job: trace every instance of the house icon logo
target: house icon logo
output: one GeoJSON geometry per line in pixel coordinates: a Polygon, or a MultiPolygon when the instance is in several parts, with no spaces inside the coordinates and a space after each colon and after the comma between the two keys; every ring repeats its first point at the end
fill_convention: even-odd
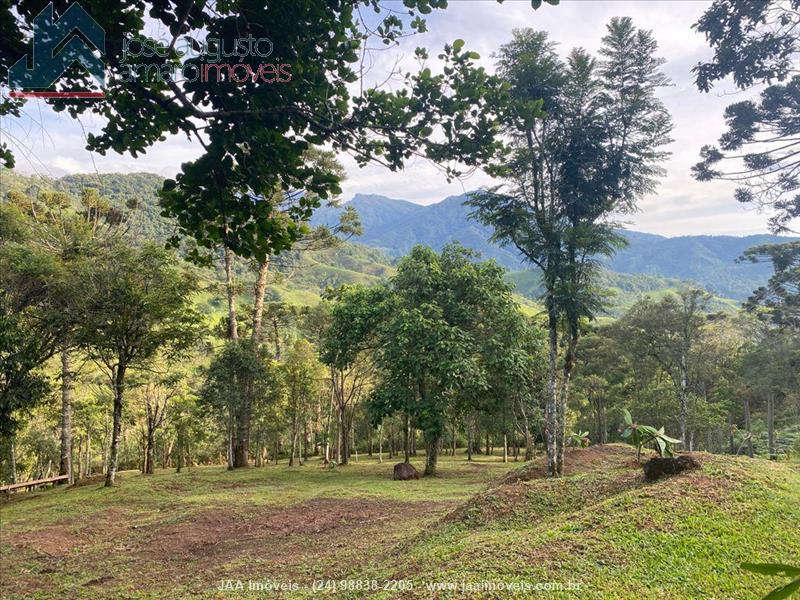
{"type": "Polygon", "coordinates": [[[105,31],[80,4],[74,3],[55,20],[52,1],[33,20],[33,46],[31,55],[20,58],[9,70],[10,97],[71,98],[103,98],[103,91],[55,91],[49,90],[65,72],[76,62],[82,66],[101,90],[105,87],[105,66],[101,58],[105,51],[105,31]]]}

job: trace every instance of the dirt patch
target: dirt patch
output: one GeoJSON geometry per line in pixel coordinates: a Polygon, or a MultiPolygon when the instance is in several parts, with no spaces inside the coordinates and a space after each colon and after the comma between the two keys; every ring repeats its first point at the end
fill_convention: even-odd
{"type": "Polygon", "coordinates": [[[411,511],[435,508],[429,503],[384,502],[360,499],[317,498],[296,505],[277,509],[264,508],[234,513],[225,509],[202,511],[178,523],[156,528],[138,545],[137,551],[160,560],[180,560],[186,557],[219,557],[250,550],[262,557],[285,551],[288,546],[312,536],[316,539],[331,537],[344,537],[374,528],[387,527],[395,520],[403,521],[403,515],[411,511]]]}
{"type": "Polygon", "coordinates": [[[41,555],[45,555],[49,557],[60,558],[66,556],[68,553],[81,544],[81,539],[77,536],[71,533],[65,526],[53,525],[35,531],[22,534],[18,534],[12,542],[15,547],[21,548],[30,549],[41,555]]]}
{"type": "Polygon", "coordinates": [[[695,457],[689,454],[682,454],[675,457],[653,457],[643,465],[643,470],[645,477],[648,481],[655,481],[663,477],[673,476],[688,470],[700,469],[701,464],[695,457]]]}

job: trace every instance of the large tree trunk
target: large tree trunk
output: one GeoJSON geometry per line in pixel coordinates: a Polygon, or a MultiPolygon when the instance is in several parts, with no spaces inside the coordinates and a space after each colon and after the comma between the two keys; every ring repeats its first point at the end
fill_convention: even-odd
{"type": "Polygon", "coordinates": [[[548,357],[548,395],[546,400],[545,415],[546,472],[549,477],[558,477],[557,408],[558,401],[557,386],[558,322],[554,308],[550,308],[548,318],[548,338],[549,342],[548,357]]]}
{"type": "Polygon", "coordinates": [[[748,454],[750,458],[754,458],[754,448],[752,439],[751,416],[750,405],[750,401],[748,397],[745,397],[744,402],[744,410],[745,430],[748,437],[747,441],[748,449],[748,454]]]}
{"type": "Polygon", "coordinates": [[[62,401],[61,414],[61,452],[59,470],[59,475],[67,475],[69,484],[73,484],[72,459],[72,430],[71,421],[74,385],[69,352],[64,349],[61,354],[61,375],[62,379],[61,390],[62,401]]]}
{"type": "Polygon", "coordinates": [[[436,468],[438,460],[439,445],[441,438],[439,434],[431,434],[425,433],[426,449],[426,461],[423,476],[434,476],[436,472],[436,468]]]}
{"type": "Polygon", "coordinates": [[[264,303],[269,269],[269,258],[259,265],[258,276],[254,288],[253,321],[252,334],[252,338],[256,343],[260,342],[263,328],[262,324],[264,303]]]}
{"type": "Polygon", "coordinates": [[[249,400],[250,392],[246,392],[245,405],[241,409],[236,421],[236,435],[233,444],[233,468],[243,468],[249,466],[249,453],[250,427],[252,407],[249,400]]]}
{"type": "MultiPolygon", "coordinates": [[[[249,401],[249,391],[244,392],[246,400],[232,420],[229,436],[228,463],[228,468],[240,468],[249,466],[249,444],[251,413],[252,407],[249,401]]],[[[232,250],[226,247],[224,253],[227,298],[228,302],[228,340],[239,340],[236,300],[237,301],[234,276],[234,260],[235,256],[232,250]]],[[[237,385],[237,382],[232,382],[232,385],[237,385]]]]}
{"type": "Polygon", "coordinates": [[[116,366],[113,375],[113,420],[108,469],[106,475],[105,486],[110,487],[114,485],[118,464],[119,445],[120,439],[124,396],[124,392],[126,365],[121,363],[116,366]]]}

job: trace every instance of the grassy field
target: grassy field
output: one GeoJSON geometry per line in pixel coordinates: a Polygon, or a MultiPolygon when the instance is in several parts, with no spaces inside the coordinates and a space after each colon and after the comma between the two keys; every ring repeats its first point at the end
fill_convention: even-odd
{"type": "Polygon", "coordinates": [[[557,481],[543,480],[540,462],[503,464],[498,457],[480,457],[468,464],[461,455],[443,458],[439,478],[407,482],[391,481],[391,463],[361,458],[358,463],[328,471],[315,462],[291,469],[283,465],[229,472],[219,467],[200,467],[178,474],[164,470],[151,477],[125,472],[117,488],[104,489],[99,482],[14,496],[0,507],[0,593],[3,598],[61,598],[274,597],[269,585],[297,586],[287,597],[429,597],[722,598],[756,598],[781,581],[742,572],[737,565],[745,560],[798,562],[800,550],[800,471],[797,466],[702,454],[703,469],[653,484],[644,484],[630,448],[612,445],[571,452],[567,476],[557,481]],[[579,588],[570,592],[499,592],[497,585],[537,586],[579,588]],[[314,581],[330,581],[323,590],[313,591],[314,581]],[[230,590],[217,590],[222,581],[230,590]]]}

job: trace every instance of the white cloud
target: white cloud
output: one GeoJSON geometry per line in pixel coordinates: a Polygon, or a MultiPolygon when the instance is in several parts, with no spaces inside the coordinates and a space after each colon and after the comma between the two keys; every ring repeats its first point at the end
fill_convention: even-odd
{"type": "Polygon", "coordinates": [[[54,156],[51,162],[53,168],[58,171],[62,171],[68,174],[78,173],[84,170],[82,164],[74,158],[62,156],[54,156]]]}

